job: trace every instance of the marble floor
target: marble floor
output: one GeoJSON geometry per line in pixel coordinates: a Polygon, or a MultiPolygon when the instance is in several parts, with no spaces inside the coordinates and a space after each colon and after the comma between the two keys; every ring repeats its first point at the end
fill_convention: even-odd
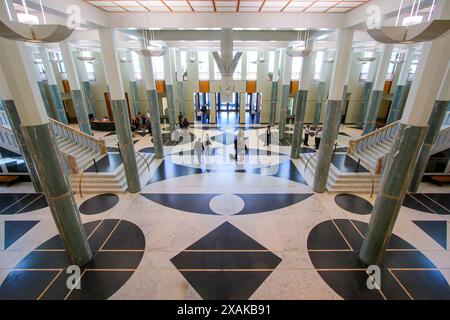
{"type": "MultiPolygon", "coordinates": [[[[370,291],[366,286],[369,275],[357,257],[375,198],[367,194],[314,193],[303,177],[304,167],[300,160],[291,160],[289,138],[279,141],[277,131],[273,130],[271,145],[265,145],[265,126],[245,126],[248,152],[243,159],[234,160],[234,137],[240,128],[234,125],[195,125],[177,142],[171,141],[167,128],[163,128],[165,156],[164,160],[155,160],[150,173],[142,178],[142,190],[138,193],[74,195],[95,258],[81,270],[81,289],[68,289],[66,269],[70,264],[44,196],[34,193],[30,183],[19,183],[10,187],[0,186],[0,299],[321,299],[450,299],[450,255],[449,250],[450,188],[423,183],[418,193],[407,196],[401,210],[381,268],[381,286],[370,291]],[[212,138],[210,156],[204,155],[200,163],[192,150],[195,139],[205,137],[207,133],[212,138]]],[[[153,152],[151,136],[138,134],[134,137],[136,152],[153,152]]],[[[350,136],[358,135],[360,131],[342,126],[338,140],[339,148],[346,148],[350,136]]],[[[96,137],[104,137],[111,152],[118,142],[115,134],[95,132],[96,137]]],[[[343,155],[339,165],[349,165],[343,155]]],[[[107,170],[114,163],[99,164],[107,170]]],[[[301,152],[315,152],[304,147],[301,152]]],[[[292,126],[288,125],[287,132],[292,134],[292,126]]]]}

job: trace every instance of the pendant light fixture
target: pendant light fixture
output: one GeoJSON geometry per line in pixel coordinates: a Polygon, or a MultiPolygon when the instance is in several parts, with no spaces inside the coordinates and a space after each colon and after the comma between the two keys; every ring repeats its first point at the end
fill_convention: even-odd
{"type": "MultiPolygon", "coordinates": [[[[410,11],[410,15],[403,19],[400,26],[400,18],[403,7],[404,0],[401,0],[396,21],[395,26],[384,26],[374,29],[368,29],[367,33],[375,40],[382,43],[399,44],[408,44],[431,41],[447,34],[450,29],[450,20],[443,20],[439,19],[435,20],[431,20],[432,14],[435,9],[437,0],[433,0],[428,17],[419,14],[421,0],[414,0],[410,11]],[[426,22],[423,22],[424,18],[428,18],[426,22]]],[[[442,1],[449,1],[447,0],[439,0],[442,1]]]]}
{"type": "MultiPolygon", "coordinates": [[[[294,57],[307,57],[311,55],[312,51],[309,47],[310,40],[309,37],[310,32],[308,28],[308,13],[305,13],[305,26],[299,28],[297,35],[297,41],[293,42],[288,46],[286,51],[289,56],[294,57]]],[[[302,14],[298,15],[301,19],[302,14]]],[[[306,4],[304,4],[304,5],[306,9],[306,4]]],[[[301,25],[301,22],[298,24],[301,25]]]]}
{"type": "Polygon", "coordinates": [[[42,0],[39,0],[42,16],[43,24],[40,24],[38,18],[29,14],[26,0],[22,0],[22,5],[25,11],[21,16],[21,20],[25,22],[13,21],[10,9],[5,1],[1,1],[0,9],[5,8],[9,15],[9,19],[0,19],[0,37],[12,40],[36,43],[53,43],[62,41],[68,38],[73,33],[74,29],[68,28],[67,26],[59,24],[47,24],[45,16],[44,8],[42,4],[42,0]]]}
{"type": "MultiPolygon", "coordinates": [[[[168,48],[166,44],[162,41],[155,40],[155,36],[154,31],[151,27],[147,30],[147,17],[151,24],[151,13],[150,11],[147,13],[143,13],[143,46],[140,52],[143,56],[163,56],[167,52],[168,48]]],[[[150,5],[150,1],[146,1],[147,8],[150,5]]]]}

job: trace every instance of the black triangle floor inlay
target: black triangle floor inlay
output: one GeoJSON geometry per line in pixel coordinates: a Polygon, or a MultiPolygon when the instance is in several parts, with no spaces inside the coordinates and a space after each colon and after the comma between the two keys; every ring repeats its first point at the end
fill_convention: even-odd
{"type": "Polygon", "coordinates": [[[248,299],[267,278],[282,260],[263,246],[231,224],[225,222],[171,259],[173,264],[203,299],[210,300],[248,299]]]}
{"type": "Polygon", "coordinates": [[[4,230],[5,228],[4,237],[5,238],[4,245],[5,249],[7,249],[25,234],[35,226],[40,221],[5,221],[4,230]]]}
{"type": "Polygon", "coordinates": [[[418,227],[434,240],[442,247],[447,250],[448,246],[447,245],[447,225],[448,225],[447,221],[413,221],[418,227]]]}

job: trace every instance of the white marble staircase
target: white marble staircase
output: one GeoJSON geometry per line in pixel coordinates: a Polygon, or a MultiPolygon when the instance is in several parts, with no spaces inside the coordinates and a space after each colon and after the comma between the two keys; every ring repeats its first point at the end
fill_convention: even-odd
{"type": "Polygon", "coordinates": [[[75,160],[78,170],[82,171],[88,167],[93,163],[93,159],[98,160],[104,155],[92,149],[86,147],[81,144],[73,142],[61,136],[57,136],[56,141],[60,150],[64,155],[69,156],[75,160]]]}
{"type": "Polygon", "coordinates": [[[360,159],[365,162],[371,171],[371,172],[376,173],[378,168],[377,167],[379,164],[379,159],[384,159],[388,155],[392,148],[394,142],[393,138],[389,139],[383,140],[376,144],[374,144],[361,151],[355,152],[352,154],[356,159],[360,159]]]}
{"type": "MultiPolygon", "coordinates": [[[[86,172],[72,175],[70,180],[73,192],[82,194],[89,193],[101,193],[110,192],[114,193],[127,191],[127,183],[123,164],[122,164],[111,172],[86,172]]],[[[139,176],[141,179],[141,185],[146,182],[150,172],[154,170],[155,163],[153,154],[144,153],[140,153],[136,158],[139,176]]]]}
{"type": "MultiPolygon", "coordinates": [[[[352,192],[367,193],[378,192],[381,180],[380,175],[374,175],[369,172],[342,172],[331,163],[326,188],[328,192],[352,192]]],[[[317,157],[312,154],[303,154],[299,157],[302,159],[300,170],[310,185],[312,185],[314,178],[314,174],[316,169],[317,157]],[[306,163],[308,163],[305,171],[304,171],[306,163]]],[[[361,166],[368,168],[361,163],[361,166]]]]}

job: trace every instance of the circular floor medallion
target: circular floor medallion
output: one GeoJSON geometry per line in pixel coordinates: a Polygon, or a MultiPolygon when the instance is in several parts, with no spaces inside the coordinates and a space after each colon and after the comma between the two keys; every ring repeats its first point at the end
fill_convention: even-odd
{"type": "Polygon", "coordinates": [[[225,215],[232,215],[236,214],[240,212],[244,209],[245,205],[244,200],[240,197],[236,195],[230,194],[223,194],[213,197],[209,204],[211,210],[218,214],[225,215]]]}
{"type": "Polygon", "coordinates": [[[82,203],[79,209],[82,214],[91,215],[98,214],[106,211],[114,207],[119,201],[119,197],[115,194],[101,194],[93,197],[87,200],[82,203]]]}

